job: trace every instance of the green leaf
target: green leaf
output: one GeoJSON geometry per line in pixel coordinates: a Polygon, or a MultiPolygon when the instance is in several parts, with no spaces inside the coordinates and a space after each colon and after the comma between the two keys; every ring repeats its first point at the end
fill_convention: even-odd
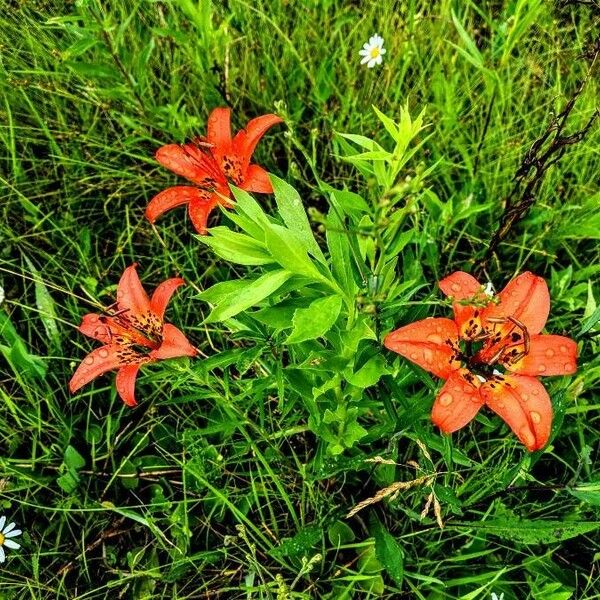
{"type": "Polygon", "coordinates": [[[593,481],[580,484],[572,488],[567,488],[567,491],[573,496],[586,503],[600,507],[600,481],[593,481]]]}
{"type": "Polygon", "coordinates": [[[460,530],[467,529],[490,534],[504,539],[527,544],[550,544],[559,542],[600,529],[600,521],[586,521],[532,520],[512,518],[499,519],[481,522],[465,523],[459,523],[453,526],[460,530]]]}
{"type": "Polygon", "coordinates": [[[78,470],[84,467],[86,463],[85,459],[79,453],[72,445],[68,445],[64,453],[64,463],[67,467],[71,469],[78,470]]]}
{"type": "Polygon", "coordinates": [[[279,546],[270,550],[269,554],[276,558],[300,558],[304,556],[323,539],[323,530],[321,526],[315,524],[311,524],[302,528],[292,538],[283,538],[279,546]]]}
{"type": "Polygon", "coordinates": [[[375,540],[375,550],[377,559],[383,566],[390,577],[398,587],[402,587],[404,572],[404,553],[402,548],[396,540],[388,531],[373,513],[371,513],[370,522],[370,532],[373,536],[375,540]]]}
{"type": "Polygon", "coordinates": [[[474,65],[481,69],[484,69],[484,62],[483,57],[477,46],[461,24],[453,10],[451,12],[452,20],[459,35],[466,47],[466,51],[452,43],[450,44],[460,51],[466,59],[474,65]]]}
{"type": "Polygon", "coordinates": [[[399,136],[398,127],[394,121],[382,112],[374,105],[371,106],[379,119],[383,124],[385,128],[395,142],[399,142],[399,136]]]}
{"type": "Polygon", "coordinates": [[[309,256],[305,247],[295,236],[291,235],[289,230],[279,225],[271,224],[265,232],[267,248],[275,260],[285,269],[293,273],[307,277],[318,281],[322,281],[326,279],[319,271],[309,256]]]}
{"type": "Polygon", "coordinates": [[[275,176],[270,176],[272,182],[276,201],[279,213],[283,219],[288,229],[295,233],[307,251],[319,261],[325,263],[325,258],[314,236],[304,207],[301,199],[298,193],[293,187],[283,180],[275,176]]]}
{"type": "Polygon", "coordinates": [[[211,323],[226,320],[251,307],[257,304],[272,294],[286,281],[291,277],[292,273],[285,270],[269,271],[257,279],[249,283],[237,292],[226,296],[212,311],[205,321],[205,323],[211,323]]]}
{"type": "Polygon", "coordinates": [[[47,368],[45,361],[40,357],[30,354],[24,341],[18,334],[9,317],[4,312],[0,310],[0,339],[3,339],[8,345],[0,344],[0,352],[16,374],[20,376],[35,378],[44,378],[47,368]]]}
{"type": "Polygon", "coordinates": [[[227,227],[219,226],[210,229],[210,235],[204,236],[198,236],[198,240],[208,246],[214,251],[216,255],[230,262],[243,265],[263,265],[275,262],[273,258],[269,255],[265,246],[251,237],[231,230],[227,227]]]}
{"type": "Polygon", "coordinates": [[[386,361],[382,354],[377,354],[371,358],[356,372],[350,375],[347,379],[349,383],[357,387],[364,388],[370,387],[376,384],[382,376],[389,373],[386,365],[386,361]]]}
{"type": "Polygon", "coordinates": [[[296,309],[293,319],[293,329],[289,337],[287,338],[286,343],[297,343],[322,337],[333,326],[337,319],[341,310],[342,300],[340,296],[330,296],[313,301],[307,308],[302,308],[296,309]]]}
{"type": "Polygon", "coordinates": [[[328,538],[333,547],[337,548],[342,545],[349,544],[355,540],[355,535],[351,527],[347,523],[338,520],[331,525],[328,530],[328,538]]]}
{"type": "Polygon", "coordinates": [[[349,235],[333,208],[329,213],[327,219],[326,239],[331,259],[331,267],[336,280],[349,295],[353,295],[356,288],[352,272],[351,251],[349,239],[349,235]]]}
{"type": "Polygon", "coordinates": [[[237,279],[238,280],[224,281],[220,282],[201,292],[198,297],[202,300],[211,304],[216,305],[220,303],[229,296],[241,294],[239,293],[249,285],[256,280],[254,279],[247,278],[237,279]]]}
{"type": "Polygon", "coordinates": [[[59,476],[56,481],[58,486],[64,491],[69,494],[75,491],[79,484],[79,477],[75,471],[69,471],[63,475],[59,476]]]}
{"type": "Polygon", "coordinates": [[[597,307],[592,314],[586,321],[582,327],[578,335],[580,336],[586,333],[591,330],[598,321],[600,321],[600,307],[597,307]]]}
{"type": "Polygon", "coordinates": [[[47,335],[50,339],[56,348],[60,350],[61,346],[60,334],[57,325],[57,318],[54,301],[45,285],[39,272],[27,256],[23,256],[34,278],[34,283],[36,303],[39,315],[47,335]]]}

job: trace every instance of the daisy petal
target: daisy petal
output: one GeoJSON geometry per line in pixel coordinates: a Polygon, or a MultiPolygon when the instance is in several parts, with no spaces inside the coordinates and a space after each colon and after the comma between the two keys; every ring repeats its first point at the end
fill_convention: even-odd
{"type": "Polygon", "coordinates": [[[9,538],[16,537],[22,534],[22,530],[18,529],[15,529],[11,531],[4,534],[5,538],[9,538]]]}
{"type": "Polygon", "coordinates": [[[7,538],[4,542],[4,545],[8,548],[15,550],[19,549],[21,546],[21,545],[12,540],[8,539],[7,538]]]}
{"type": "Polygon", "coordinates": [[[4,515],[0,517],[0,533],[3,529],[4,525],[6,521],[6,515],[5,517],[4,515]]]}
{"type": "Polygon", "coordinates": [[[4,549],[1,545],[0,547],[0,563],[4,563],[6,557],[4,549]]]}
{"type": "Polygon", "coordinates": [[[16,524],[14,522],[10,522],[3,531],[3,534],[6,536],[9,532],[15,528],[16,524]]]}
{"type": "Polygon", "coordinates": [[[362,59],[360,64],[365,64],[365,63],[369,62],[370,58],[369,55],[367,55],[362,59]]]}

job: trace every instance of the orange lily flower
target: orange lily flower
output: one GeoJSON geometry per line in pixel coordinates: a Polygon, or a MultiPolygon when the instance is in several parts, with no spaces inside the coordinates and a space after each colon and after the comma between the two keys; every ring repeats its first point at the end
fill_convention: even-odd
{"type": "Polygon", "coordinates": [[[105,344],[94,350],[83,359],[69,383],[71,394],[94,379],[108,371],[118,369],[116,380],[117,391],[125,404],[131,407],[136,405],[134,390],[136,378],[141,365],[166,359],[184,356],[196,356],[197,350],[189,342],[184,334],[174,325],[164,322],[164,313],[169,300],[176,289],[185,283],[181,278],[169,279],[160,284],[149,299],[140,281],[134,264],[125,270],[118,284],[116,308],[110,316],[91,313],[84,316],[78,331],[105,344]]]}
{"type": "Polygon", "coordinates": [[[245,129],[240,131],[232,138],[230,126],[230,108],[216,108],[210,115],[208,121],[207,136],[182,145],[170,144],[161,147],[156,153],[156,159],[164,166],[173,172],[190,180],[196,186],[175,186],[162,191],[151,200],[146,209],[145,214],[148,220],[152,223],[165,212],[180,205],[187,205],[190,218],[197,232],[205,235],[209,213],[219,204],[231,208],[229,183],[231,183],[249,192],[272,193],[273,189],[267,173],[262,167],[249,163],[257,144],[269,128],[278,123],[283,122],[281,118],[273,114],[264,115],[251,120],[245,129]]]}
{"type": "Polygon", "coordinates": [[[541,334],[549,313],[550,299],[547,283],[541,278],[527,271],[509,282],[497,296],[490,296],[476,279],[467,273],[458,271],[438,282],[442,292],[453,300],[454,319],[429,318],[407,325],[388,334],[384,341],[384,346],[446,381],[437,395],[432,412],[432,421],[445,433],[454,432],[470,422],[484,404],[503,419],[530,452],[545,447],[550,435],[553,414],[551,400],[537,376],[569,375],[576,372],[576,342],[568,337],[541,334]]]}

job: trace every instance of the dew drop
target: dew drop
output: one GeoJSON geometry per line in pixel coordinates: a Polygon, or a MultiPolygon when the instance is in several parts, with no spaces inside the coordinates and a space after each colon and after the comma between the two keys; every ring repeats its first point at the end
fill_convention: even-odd
{"type": "Polygon", "coordinates": [[[443,341],[441,336],[437,334],[433,333],[429,335],[428,334],[427,339],[430,341],[436,344],[442,344],[443,341]]]}
{"type": "Polygon", "coordinates": [[[531,419],[533,423],[538,424],[541,422],[541,416],[538,412],[534,411],[531,411],[530,414],[531,419]]]}
{"type": "Polygon", "coordinates": [[[521,395],[521,399],[526,402],[529,400],[529,395],[526,393],[522,393],[521,395]]]}
{"type": "Polygon", "coordinates": [[[442,406],[448,406],[453,402],[453,398],[451,394],[449,392],[445,392],[440,396],[439,401],[442,406]]]}
{"type": "Polygon", "coordinates": [[[565,354],[569,351],[568,350],[567,346],[563,344],[564,345],[560,345],[560,349],[561,353],[565,354]]]}
{"type": "Polygon", "coordinates": [[[457,283],[456,282],[451,284],[451,290],[454,292],[458,292],[461,290],[461,286],[457,283]]]}
{"type": "Polygon", "coordinates": [[[431,364],[433,361],[433,354],[431,350],[427,349],[426,348],[423,352],[423,356],[426,363],[431,364]]]}
{"type": "Polygon", "coordinates": [[[107,358],[109,354],[108,350],[107,350],[103,348],[99,350],[99,356],[102,358],[107,358]]]}
{"type": "Polygon", "coordinates": [[[499,403],[498,401],[497,407],[501,409],[505,408],[505,403],[500,401],[499,403]]]}
{"type": "Polygon", "coordinates": [[[545,372],[547,370],[545,365],[542,364],[538,366],[538,372],[541,373],[545,372]]]}
{"type": "Polygon", "coordinates": [[[412,352],[410,355],[410,358],[414,360],[418,358],[418,354],[416,352],[412,352]]]}
{"type": "Polygon", "coordinates": [[[550,358],[554,356],[555,355],[555,351],[552,349],[550,348],[546,350],[545,355],[550,358]]]}
{"type": "Polygon", "coordinates": [[[565,363],[564,366],[565,373],[566,372],[568,372],[575,371],[575,367],[573,364],[569,363],[565,363]]]}
{"type": "Polygon", "coordinates": [[[537,396],[539,395],[539,390],[535,389],[534,389],[531,391],[532,395],[537,396]]]}
{"type": "Polygon", "coordinates": [[[92,356],[87,356],[84,361],[85,363],[89,365],[93,364],[94,360],[94,357],[92,356]]]}

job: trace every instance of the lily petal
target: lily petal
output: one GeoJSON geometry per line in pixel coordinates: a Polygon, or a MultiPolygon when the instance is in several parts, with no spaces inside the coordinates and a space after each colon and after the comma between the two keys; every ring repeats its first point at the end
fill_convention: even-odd
{"type": "Polygon", "coordinates": [[[146,357],[127,347],[117,344],[106,345],[96,349],[86,356],[75,372],[69,383],[71,393],[75,392],[88,383],[97,377],[107,372],[129,364],[145,362],[146,357]]]}
{"type": "Polygon", "coordinates": [[[235,154],[240,158],[242,165],[242,171],[246,170],[256,146],[267,130],[276,124],[283,122],[281,118],[273,114],[268,114],[253,119],[248,123],[245,129],[238,132],[233,140],[233,146],[235,154]]]}
{"type": "Polygon", "coordinates": [[[487,298],[482,292],[482,286],[473,276],[465,272],[458,271],[453,273],[439,282],[439,286],[443,293],[453,299],[453,310],[461,337],[465,339],[473,339],[480,333],[482,326],[481,315],[484,307],[469,305],[468,300],[476,298],[479,305],[487,298]]]}
{"type": "Polygon", "coordinates": [[[83,316],[81,323],[78,329],[82,334],[106,344],[111,343],[112,339],[110,328],[104,320],[102,315],[94,313],[90,313],[83,316]]]}
{"type": "Polygon", "coordinates": [[[185,284],[185,281],[181,278],[171,278],[161,283],[155,290],[150,301],[150,307],[153,313],[157,315],[161,320],[163,319],[165,310],[173,294],[180,286],[185,284]]]}
{"type": "Polygon", "coordinates": [[[182,176],[199,185],[204,186],[214,179],[216,165],[214,165],[214,159],[201,151],[193,144],[186,144],[183,146],[176,144],[169,144],[163,146],[156,151],[155,156],[158,162],[165,167],[178,175],[182,176]]]}
{"type": "Polygon", "coordinates": [[[455,357],[455,352],[451,345],[457,346],[458,342],[458,330],[455,322],[449,319],[441,318],[428,318],[402,327],[388,334],[384,340],[385,347],[399,354],[428,371],[446,380],[454,371],[460,367],[460,363],[455,357]]]}
{"type": "Polygon", "coordinates": [[[568,337],[556,335],[532,335],[530,339],[530,348],[528,354],[515,364],[507,367],[511,372],[532,376],[568,375],[575,373],[577,368],[577,345],[575,341],[568,337]]]}
{"type": "Polygon", "coordinates": [[[207,130],[207,142],[212,145],[211,151],[218,161],[226,154],[230,152],[232,143],[230,120],[230,108],[216,108],[211,113],[208,119],[207,130]]]}
{"type": "Polygon", "coordinates": [[[219,197],[215,194],[211,194],[209,198],[196,199],[189,203],[188,208],[188,212],[193,225],[196,230],[199,234],[204,235],[207,233],[207,226],[208,218],[212,210],[216,207],[219,202],[219,197]]]}
{"type": "Polygon", "coordinates": [[[247,170],[243,181],[240,185],[241,189],[251,192],[260,193],[273,193],[273,188],[267,171],[258,165],[250,164],[247,170]]]}
{"type": "Polygon", "coordinates": [[[124,313],[120,318],[128,320],[135,328],[145,332],[151,336],[159,336],[162,330],[162,323],[160,318],[151,311],[150,301],[142,285],[136,270],[137,262],[124,270],[119,282],[117,290],[117,301],[119,310],[124,313]]]}
{"type": "Polygon", "coordinates": [[[93,313],[89,313],[82,318],[82,321],[78,329],[82,333],[105,344],[126,344],[135,343],[145,347],[151,348],[156,345],[135,329],[126,327],[119,323],[117,318],[93,313]]]}
{"type": "Polygon", "coordinates": [[[453,372],[439,392],[434,403],[431,417],[434,424],[440,428],[444,433],[451,433],[465,426],[476,416],[484,402],[480,394],[480,381],[466,369],[460,369],[453,372]]]}
{"type": "Polygon", "coordinates": [[[132,364],[120,368],[116,376],[116,389],[119,395],[125,404],[130,407],[133,407],[137,405],[135,398],[135,388],[136,378],[141,364],[132,364]]]}
{"type": "Polygon", "coordinates": [[[520,375],[508,375],[493,381],[489,381],[482,385],[481,394],[489,408],[498,414],[507,424],[529,451],[533,452],[545,446],[550,436],[553,412],[550,399],[543,385],[536,378],[520,375]]]}
{"type": "Polygon", "coordinates": [[[209,191],[200,189],[192,186],[174,186],[164,190],[152,198],[145,210],[145,215],[148,220],[153,223],[166,212],[176,207],[187,204],[196,199],[208,198],[211,194],[209,191]]]}
{"type": "MultiPolygon", "coordinates": [[[[496,304],[491,304],[484,310],[484,319],[513,317],[522,323],[527,328],[529,335],[538,334],[542,330],[546,322],[550,308],[550,300],[548,288],[544,279],[529,272],[525,272],[509,282],[506,286],[498,295],[500,302],[496,304]]],[[[509,329],[513,327],[513,323],[507,323],[502,329],[509,329]]]]}
{"type": "Polygon", "coordinates": [[[166,323],[163,329],[163,341],[159,348],[150,352],[149,356],[153,359],[164,359],[175,358],[185,356],[196,356],[197,352],[195,348],[190,343],[185,335],[176,326],[166,323]]]}

